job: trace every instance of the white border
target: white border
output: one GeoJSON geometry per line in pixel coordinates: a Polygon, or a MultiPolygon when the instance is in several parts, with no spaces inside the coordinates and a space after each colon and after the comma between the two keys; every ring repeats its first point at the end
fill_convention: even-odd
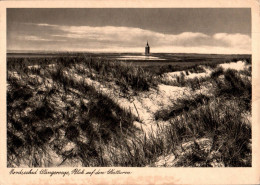
{"type": "MultiPolygon", "coordinates": [[[[153,1],[143,0],[139,1],[135,0],[131,1],[99,1],[90,0],[92,1],[10,1],[0,2],[0,73],[0,100],[1,104],[0,109],[0,134],[1,138],[0,143],[0,184],[89,184],[156,184],[163,184],[167,183],[172,184],[260,184],[260,168],[259,135],[260,131],[259,102],[259,97],[260,88],[259,84],[260,78],[259,68],[260,50],[260,16],[259,5],[258,1],[248,0],[221,0],[217,1],[207,0],[191,0],[179,1],[175,0],[153,1]],[[95,176],[91,177],[82,175],[78,176],[63,177],[57,176],[52,177],[46,176],[25,175],[21,176],[11,176],[7,173],[11,170],[6,167],[6,8],[88,8],[94,8],[102,7],[107,8],[194,8],[237,8],[242,7],[251,8],[252,18],[252,47],[253,73],[253,109],[252,113],[253,117],[252,121],[253,139],[253,167],[249,168],[160,168],[114,168],[117,169],[125,169],[133,173],[130,175],[120,175],[122,176],[109,175],[95,176]]],[[[52,170],[56,169],[58,170],[61,168],[51,168],[52,170]]],[[[111,169],[109,168],[98,168],[101,169],[111,169]]]]}

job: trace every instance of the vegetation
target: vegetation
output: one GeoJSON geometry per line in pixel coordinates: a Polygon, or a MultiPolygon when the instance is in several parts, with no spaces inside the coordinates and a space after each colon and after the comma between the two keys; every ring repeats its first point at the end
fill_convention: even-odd
{"type": "MultiPolygon", "coordinates": [[[[251,67],[239,71],[218,67],[220,61],[214,62],[190,64],[185,66],[171,64],[163,65],[159,67],[131,65],[118,61],[112,61],[105,58],[95,59],[83,55],[46,58],[8,58],[7,67],[8,71],[7,80],[8,85],[7,92],[7,167],[19,167],[23,166],[36,167],[63,166],[199,166],[207,167],[220,165],[238,167],[251,166],[251,125],[250,121],[251,109],[251,67]],[[172,100],[169,107],[164,107],[155,112],[153,119],[157,125],[148,131],[135,127],[136,122],[143,124],[136,106],[134,105],[137,115],[129,108],[123,106],[119,102],[122,98],[130,103],[141,94],[152,92],[163,83],[172,86],[187,88],[191,96],[184,96],[172,100]],[[180,76],[176,76],[176,80],[167,82],[163,79],[166,72],[184,71],[180,76]],[[209,76],[198,78],[185,78],[191,73],[205,73],[205,67],[212,70],[209,76]],[[175,156],[173,161],[166,161],[162,165],[161,161],[171,155],[175,156]],[[201,90],[206,87],[211,89],[206,93],[201,90]]],[[[246,58],[245,64],[251,66],[251,59],[246,58]]],[[[226,62],[232,62],[237,61],[233,59],[226,62]]]]}

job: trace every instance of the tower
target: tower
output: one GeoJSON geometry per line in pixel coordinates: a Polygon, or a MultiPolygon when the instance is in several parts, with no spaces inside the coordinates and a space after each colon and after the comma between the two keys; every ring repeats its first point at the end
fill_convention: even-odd
{"type": "Polygon", "coordinates": [[[147,40],[147,45],[145,47],[145,55],[149,55],[150,53],[150,48],[147,40]]]}

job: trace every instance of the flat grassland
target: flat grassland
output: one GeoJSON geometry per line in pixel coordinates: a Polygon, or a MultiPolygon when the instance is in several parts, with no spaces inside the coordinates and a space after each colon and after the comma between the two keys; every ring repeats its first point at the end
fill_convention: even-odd
{"type": "Polygon", "coordinates": [[[7,66],[7,167],[68,167],[105,166],[150,167],[244,167],[251,166],[252,153],[251,142],[251,55],[211,55],[189,54],[152,54],[153,60],[138,60],[134,58],[137,54],[93,54],[75,53],[73,54],[16,54],[8,55],[7,66]],[[127,55],[128,59],[123,58],[127,55]]]}

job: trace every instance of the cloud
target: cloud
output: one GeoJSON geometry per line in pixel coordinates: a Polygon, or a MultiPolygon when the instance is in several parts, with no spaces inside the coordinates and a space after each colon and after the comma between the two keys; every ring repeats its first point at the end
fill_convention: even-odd
{"type": "Polygon", "coordinates": [[[35,24],[36,23],[31,23],[23,22],[25,23],[20,23],[24,25],[36,26],[49,27],[59,27],[59,25],[49,24],[45,23],[41,23],[35,24]]]}
{"type": "Polygon", "coordinates": [[[23,40],[34,41],[52,41],[49,39],[47,39],[36,36],[28,35],[21,35],[23,36],[19,36],[19,39],[23,40]]]}
{"type": "Polygon", "coordinates": [[[146,40],[153,44],[158,46],[173,45],[198,45],[203,44],[202,41],[206,41],[210,38],[208,35],[201,33],[185,32],[177,35],[167,34],[160,33],[142,29],[138,28],[128,27],[119,27],[109,26],[101,27],[79,26],[61,26],[56,28],[64,32],[63,34],[57,35],[52,36],[56,36],[73,39],[82,39],[87,41],[95,39],[97,41],[101,42],[103,41],[110,42],[110,44],[116,43],[119,44],[119,43],[125,46],[133,46],[133,47],[138,45],[142,46],[146,40]]]}
{"type": "Polygon", "coordinates": [[[237,47],[246,49],[250,49],[251,47],[251,39],[248,35],[238,34],[240,33],[235,34],[219,33],[213,35],[213,39],[214,39],[218,41],[224,43],[222,44],[226,46],[237,47]]]}
{"type": "MultiPolygon", "coordinates": [[[[31,35],[37,35],[37,36],[23,36],[23,40],[34,41],[55,42],[47,47],[54,50],[61,49],[75,51],[81,51],[124,52],[143,52],[147,39],[151,47],[151,52],[180,52],[187,53],[187,52],[198,53],[251,53],[251,40],[250,36],[238,33],[234,34],[222,33],[217,33],[213,35],[208,35],[204,33],[194,32],[185,32],[178,34],[166,34],[133,27],[126,27],[106,26],[102,27],[80,26],[75,26],[55,25],[42,23],[40,24],[35,24],[29,23],[38,29],[34,29],[44,31],[44,34],[38,36],[36,31],[31,35]],[[57,41],[63,41],[62,46],[57,41]]],[[[40,47],[46,47],[43,43],[40,47]]]]}
{"type": "Polygon", "coordinates": [[[42,23],[44,24],[36,24],[39,26],[56,26],[54,25],[48,24],[42,23]]]}
{"type": "Polygon", "coordinates": [[[63,39],[64,40],[60,39],[52,39],[44,38],[39,36],[27,35],[20,35],[16,37],[20,40],[35,41],[37,41],[42,42],[40,41],[49,42],[58,42],[67,41],[63,39]]]}

